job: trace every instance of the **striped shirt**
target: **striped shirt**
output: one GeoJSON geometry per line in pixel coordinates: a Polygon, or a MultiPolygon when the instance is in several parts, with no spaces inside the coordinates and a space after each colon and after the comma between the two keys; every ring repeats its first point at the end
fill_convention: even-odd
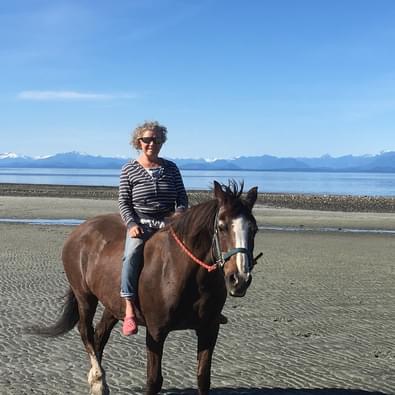
{"type": "Polygon", "coordinates": [[[119,190],[119,196],[118,200],[121,217],[129,228],[131,227],[147,220],[158,221],[163,221],[164,217],[171,215],[175,211],[181,211],[187,208],[188,204],[188,199],[179,169],[173,162],[161,158],[162,164],[161,169],[151,174],[137,160],[132,160],[124,165],[121,172],[119,190]]]}

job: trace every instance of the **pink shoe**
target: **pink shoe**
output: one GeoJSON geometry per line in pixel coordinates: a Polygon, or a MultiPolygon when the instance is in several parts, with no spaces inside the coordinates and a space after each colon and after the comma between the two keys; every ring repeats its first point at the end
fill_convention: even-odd
{"type": "Polygon", "coordinates": [[[122,330],[122,332],[124,336],[128,336],[132,335],[137,334],[138,330],[137,324],[135,318],[136,317],[125,317],[124,320],[122,330]]]}

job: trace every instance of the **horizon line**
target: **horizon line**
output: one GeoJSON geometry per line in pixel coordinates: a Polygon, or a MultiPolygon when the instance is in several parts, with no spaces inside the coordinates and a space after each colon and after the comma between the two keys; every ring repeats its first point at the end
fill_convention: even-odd
{"type": "MultiPolygon", "coordinates": [[[[213,162],[221,160],[230,161],[242,158],[251,158],[267,156],[282,159],[321,159],[327,157],[337,159],[349,156],[356,157],[372,157],[388,153],[393,153],[395,150],[383,150],[378,153],[372,154],[345,154],[338,156],[333,156],[330,154],[326,153],[319,156],[279,156],[271,154],[251,155],[242,155],[226,158],[222,158],[188,157],[181,157],[163,156],[170,159],[177,160],[204,160],[208,162],[213,162]]],[[[70,154],[77,154],[81,156],[87,156],[118,159],[127,159],[133,157],[133,155],[126,156],[122,155],[116,155],[94,154],[73,150],[71,151],[57,152],[53,154],[39,155],[34,156],[23,154],[19,154],[13,151],[0,152],[0,159],[10,159],[27,158],[35,160],[41,160],[53,157],[57,155],[70,154]]]]}

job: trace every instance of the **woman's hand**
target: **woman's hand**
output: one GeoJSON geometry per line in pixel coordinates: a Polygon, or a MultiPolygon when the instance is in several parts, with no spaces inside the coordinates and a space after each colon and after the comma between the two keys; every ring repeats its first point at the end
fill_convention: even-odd
{"type": "Polygon", "coordinates": [[[133,226],[128,230],[128,232],[129,236],[132,238],[136,238],[141,237],[144,232],[143,228],[141,226],[137,225],[133,226]]]}

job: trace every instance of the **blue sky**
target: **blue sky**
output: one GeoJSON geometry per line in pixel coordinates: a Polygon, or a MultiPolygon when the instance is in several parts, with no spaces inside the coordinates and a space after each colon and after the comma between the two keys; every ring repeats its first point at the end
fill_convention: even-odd
{"type": "Polygon", "coordinates": [[[168,141],[162,151],[163,155],[175,158],[229,158],[242,155],[312,156],[355,154],[375,154],[385,150],[395,150],[395,2],[391,0],[333,0],[329,1],[303,0],[209,0],[72,1],[12,0],[0,5],[0,131],[1,135],[0,152],[10,151],[34,156],[74,150],[93,154],[135,156],[128,143],[131,129],[144,120],[158,120],[169,128],[168,141]]]}

